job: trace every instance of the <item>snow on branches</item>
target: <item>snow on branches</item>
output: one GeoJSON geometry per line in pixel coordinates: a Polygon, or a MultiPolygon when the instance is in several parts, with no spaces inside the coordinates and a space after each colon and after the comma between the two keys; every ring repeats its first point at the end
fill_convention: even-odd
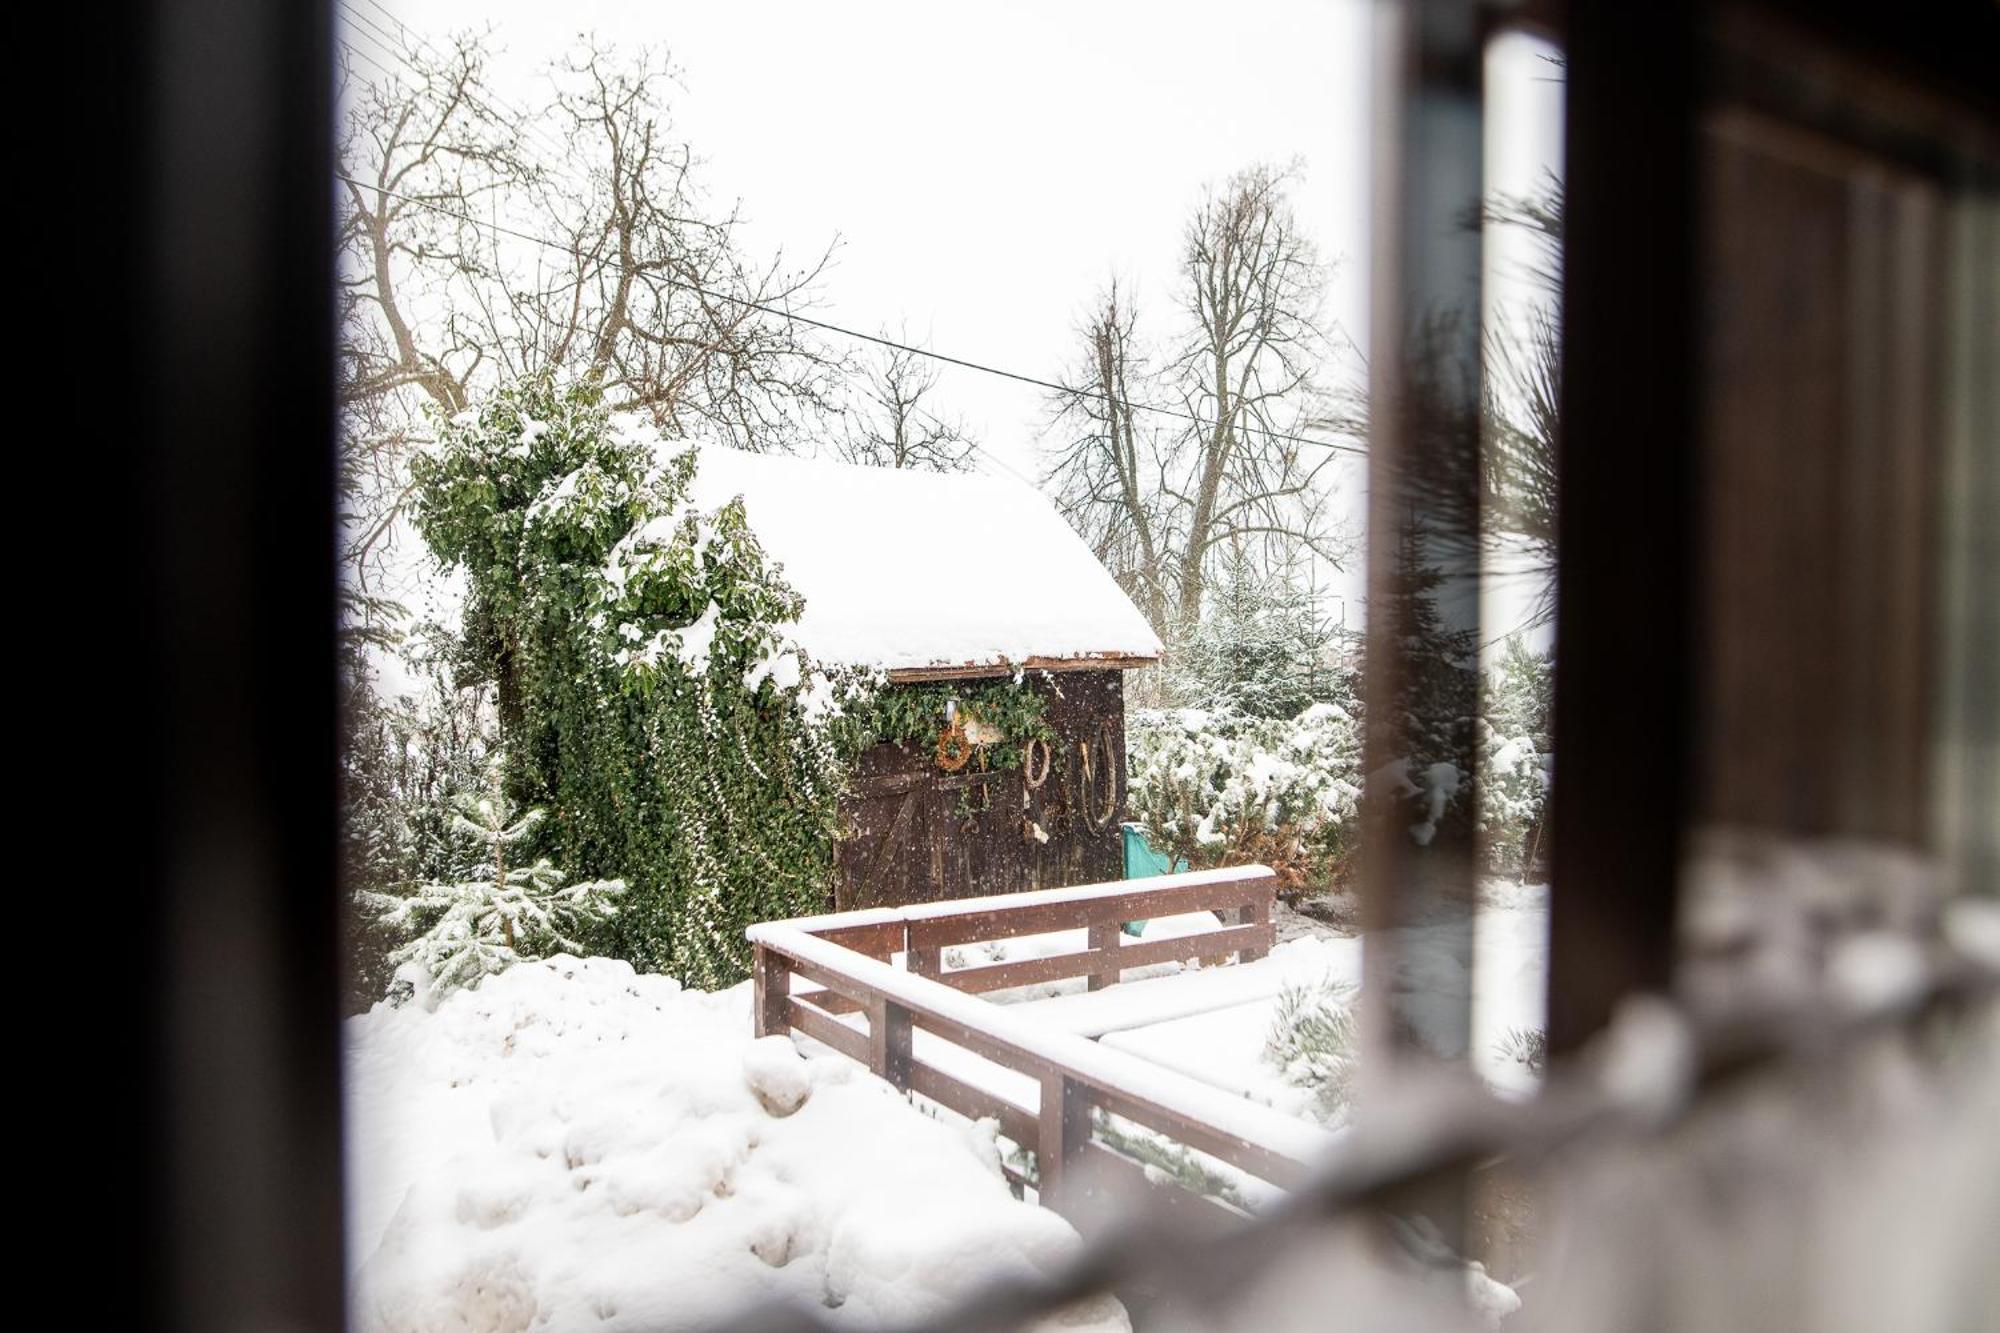
{"type": "Polygon", "coordinates": [[[545,816],[541,809],[530,809],[515,819],[512,805],[497,790],[487,795],[462,798],[452,823],[458,832],[479,839],[487,848],[491,866],[490,876],[454,883],[426,883],[407,896],[369,891],[357,895],[363,908],[373,912],[384,925],[411,937],[388,956],[399,971],[413,965],[421,969],[433,994],[468,987],[522,960],[582,950],[572,935],[581,926],[609,919],[617,913],[614,900],[626,890],[622,880],[601,880],[564,884],[565,877],[546,857],[510,870],[507,850],[524,841],[545,816]]]}
{"type": "MultiPolygon", "coordinates": [[[[1160,848],[1196,867],[1260,859],[1277,870],[1287,893],[1330,887],[1356,846],[1363,775],[1361,704],[1350,692],[1340,703],[1318,702],[1289,717],[1260,716],[1232,705],[1238,697],[1220,689],[1221,707],[1133,710],[1128,721],[1130,814],[1160,848]]],[[[1479,713],[1456,723],[1472,729],[1482,775],[1476,785],[1458,765],[1421,750],[1384,766],[1377,777],[1402,799],[1414,843],[1427,846],[1447,819],[1471,821],[1486,868],[1528,874],[1537,867],[1542,822],[1552,778],[1549,737],[1552,660],[1510,641],[1483,693],[1479,713]]]]}
{"type": "Polygon", "coordinates": [[[1347,709],[1319,702],[1291,719],[1258,718],[1227,710],[1136,710],[1127,721],[1130,812],[1170,854],[1197,867],[1260,859],[1277,870],[1287,891],[1297,891],[1333,872],[1351,844],[1360,794],[1360,729],[1347,709]]]}
{"type": "Polygon", "coordinates": [[[564,865],[625,879],[632,887],[616,920],[583,940],[590,948],[704,987],[744,976],[748,960],[742,930],[749,921],[796,915],[820,907],[829,878],[841,767],[827,721],[849,688],[815,667],[791,638],[803,601],[766,557],[737,499],[704,509],[690,495],[700,455],[687,441],[667,441],[650,421],[610,413],[596,383],[529,378],[505,387],[440,424],[436,442],[413,461],[413,519],[435,558],[466,575],[462,674],[495,684],[509,793],[550,813],[525,836],[564,865]]]}

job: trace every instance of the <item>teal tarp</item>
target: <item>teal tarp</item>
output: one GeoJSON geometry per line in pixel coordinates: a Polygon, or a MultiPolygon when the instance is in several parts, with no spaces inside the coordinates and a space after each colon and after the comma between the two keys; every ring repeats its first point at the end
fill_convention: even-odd
{"type": "MultiPolygon", "coordinates": [[[[1133,823],[1122,824],[1125,879],[1135,879],[1188,870],[1186,859],[1172,860],[1166,855],[1155,851],[1148,843],[1140,826],[1133,823]]],[[[1142,934],[1146,921],[1124,923],[1122,929],[1129,935],[1138,936],[1142,934]]]]}

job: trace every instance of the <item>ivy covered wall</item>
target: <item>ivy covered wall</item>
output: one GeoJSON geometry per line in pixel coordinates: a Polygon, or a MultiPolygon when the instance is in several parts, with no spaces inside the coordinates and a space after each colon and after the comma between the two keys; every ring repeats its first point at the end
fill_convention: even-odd
{"type": "Polygon", "coordinates": [[[893,688],[864,670],[816,665],[789,636],[803,603],[767,559],[738,501],[704,511],[688,499],[698,457],[633,418],[611,416],[594,386],[527,379],[446,421],[413,466],[412,520],[435,557],[465,577],[464,631],[457,666],[462,683],[491,682],[496,692],[507,794],[519,804],[547,809],[535,849],[578,877],[620,877],[629,885],[618,915],[586,942],[591,948],[708,988],[747,974],[749,922],[820,911],[830,905],[841,804],[856,758],[880,742],[931,749],[938,765],[1008,773],[1020,768],[1034,741],[1047,741],[1046,695],[1027,679],[893,688]]]}

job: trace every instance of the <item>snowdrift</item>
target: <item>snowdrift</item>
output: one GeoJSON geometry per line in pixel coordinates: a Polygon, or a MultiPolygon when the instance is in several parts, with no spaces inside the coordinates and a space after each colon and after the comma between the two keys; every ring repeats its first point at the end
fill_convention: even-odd
{"type": "MultiPolygon", "coordinates": [[[[707,995],[609,960],[562,957],[520,966],[436,1004],[381,1005],[347,1024],[352,1326],[367,1333],[454,1329],[692,1329],[712,1326],[756,1302],[783,1298],[813,1304],[858,1327],[937,1316],[953,1297],[996,1277],[1050,1272],[1081,1243],[1061,1217],[1013,1198],[1001,1177],[991,1124],[969,1128],[932,1119],[843,1058],[802,1058],[787,1037],[751,1041],[748,987],[707,995]]],[[[1128,1330],[1125,1312],[1108,1298],[1073,1312],[1059,1327],[1128,1330]]]]}

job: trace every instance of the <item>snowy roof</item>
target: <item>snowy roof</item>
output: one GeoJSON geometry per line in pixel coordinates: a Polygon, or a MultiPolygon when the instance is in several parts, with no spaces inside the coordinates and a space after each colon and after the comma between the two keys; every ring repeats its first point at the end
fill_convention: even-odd
{"type": "Polygon", "coordinates": [[[899,675],[979,674],[1008,668],[1143,664],[1159,656],[1161,643],[1131,600],[1044,497],[1018,480],[971,474],[940,474],[759,454],[702,445],[691,499],[706,510],[742,496],[751,530],[806,603],[793,637],[819,662],[878,667],[899,675]]]}

